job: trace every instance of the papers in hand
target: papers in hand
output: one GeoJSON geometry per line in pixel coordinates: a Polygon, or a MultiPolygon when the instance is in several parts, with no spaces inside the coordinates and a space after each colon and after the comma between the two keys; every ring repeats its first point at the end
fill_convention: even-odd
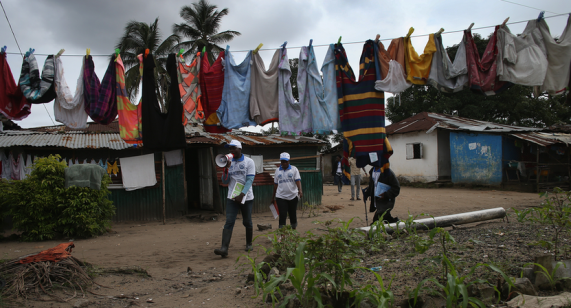
{"type": "MultiPolygon", "coordinates": [[[[239,182],[236,182],[232,190],[231,197],[231,199],[233,199],[240,195],[242,193],[244,186],[245,185],[239,182]]],[[[244,204],[246,200],[246,196],[244,196],[241,203],[244,204]]]]}
{"type": "Polygon", "coordinates": [[[375,197],[380,197],[382,193],[386,192],[392,187],[390,186],[380,182],[377,182],[377,184],[375,190],[375,197]]]}
{"type": "Polygon", "coordinates": [[[271,203],[270,206],[269,206],[272,213],[274,217],[274,219],[277,219],[279,216],[279,211],[276,204],[275,203],[271,203]]]}

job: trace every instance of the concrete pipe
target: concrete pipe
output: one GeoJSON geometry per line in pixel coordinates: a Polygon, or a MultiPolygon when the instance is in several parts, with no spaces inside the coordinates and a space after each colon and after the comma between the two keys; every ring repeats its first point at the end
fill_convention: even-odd
{"type": "MultiPolygon", "coordinates": [[[[417,230],[428,230],[437,227],[449,227],[453,225],[459,225],[483,221],[502,218],[506,216],[506,212],[504,208],[500,207],[491,209],[463,213],[423,219],[414,220],[411,226],[417,230]]],[[[406,225],[402,222],[387,224],[385,224],[386,233],[392,233],[397,228],[397,224],[399,229],[404,229],[406,225]]],[[[372,227],[362,227],[361,230],[368,232],[372,227]]]]}

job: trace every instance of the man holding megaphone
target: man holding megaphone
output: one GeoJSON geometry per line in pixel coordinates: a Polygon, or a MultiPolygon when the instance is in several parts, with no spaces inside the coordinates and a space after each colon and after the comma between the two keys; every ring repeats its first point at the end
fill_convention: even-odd
{"type": "Polygon", "coordinates": [[[223,257],[227,257],[228,253],[228,249],[238,211],[242,211],[243,223],[246,229],[246,251],[252,250],[253,227],[251,216],[254,196],[252,186],[255,176],[255,162],[250,158],[246,157],[241,153],[242,149],[241,142],[232,139],[230,143],[225,145],[232,156],[228,155],[220,157],[220,155],[216,157],[217,164],[221,164],[221,160],[227,160],[222,177],[222,183],[228,184],[228,193],[226,205],[226,222],[224,226],[222,238],[222,244],[220,249],[215,249],[214,253],[223,257]]]}

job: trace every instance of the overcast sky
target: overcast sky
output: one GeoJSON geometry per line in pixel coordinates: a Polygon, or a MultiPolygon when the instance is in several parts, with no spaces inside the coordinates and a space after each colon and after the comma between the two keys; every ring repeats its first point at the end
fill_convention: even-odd
{"type": "MultiPolygon", "coordinates": [[[[494,28],[476,29],[502,23],[505,18],[510,17],[509,23],[537,18],[540,9],[546,11],[545,17],[571,12],[571,0],[515,0],[519,5],[500,0],[460,1],[456,0],[410,1],[396,1],[288,0],[243,0],[239,1],[213,0],[212,4],[229,9],[229,15],[223,18],[220,30],[237,30],[243,34],[230,42],[230,50],[248,50],[256,48],[259,43],[263,43],[265,48],[278,48],[284,41],[288,41],[288,57],[297,58],[301,49],[293,47],[306,46],[312,38],[314,46],[335,43],[341,35],[343,43],[358,42],[344,45],[352,67],[358,73],[358,63],[364,41],[380,34],[382,39],[389,39],[406,35],[410,26],[415,28],[414,35],[429,34],[444,28],[443,42],[445,46],[457,45],[462,37],[462,32],[445,34],[449,31],[464,30],[474,21],[473,32],[488,36],[494,28]]],[[[91,55],[106,55],[94,58],[97,76],[102,79],[108,64],[106,57],[113,52],[127,22],[133,20],[151,23],[158,16],[163,39],[171,33],[173,24],[182,22],[179,13],[182,6],[191,5],[192,1],[163,0],[159,1],[117,0],[76,1],[68,0],[26,0],[24,6],[22,0],[1,0],[23,53],[33,47],[36,54],[54,54],[63,48],[66,54],[85,54],[86,48],[91,48],[91,55]]],[[[17,123],[24,128],[53,125],[53,103],[33,106],[29,117],[17,123]]],[[[62,56],[67,84],[74,90],[81,65],[82,57],[62,56]]],[[[8,47],[8,52],[19,52],[5,17],[0,13],[0,45],[8,47]]],[[[547,19],[552,35],[560,36],[567,22],[567,15],[547,19]]],[[[15,79],[19,78],[22,61],[21,55],[9,54],[8,61],[15,79]]],[[[419,55],[423,50],[428,37],[413,38],[413,44],[419,55]]],[[[316,47],[315,52],[320,67],[328,47],[316,47]]],[[[526,22],[509,25],[512,33],[522,33],[526,22]]],[[[267,65],[275,50],[260,51],[267,65]]],[[[237,51],[234,55],[236,62],[241,62],[247,53],[237,51]]],[[[46,57],[37,55],[38,65],[42,67],[46,57]]]]}

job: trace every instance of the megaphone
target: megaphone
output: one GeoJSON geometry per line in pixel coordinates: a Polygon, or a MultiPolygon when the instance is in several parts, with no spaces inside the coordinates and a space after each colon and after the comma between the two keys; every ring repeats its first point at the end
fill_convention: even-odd
{"type": "Polygon", "coordinates": [[[228,154],[224,155],[225,154],[220,154],[215,157],[216,166],[221,167],[221,168],[226,167],[228,161],[232,160],[233,159],[233,155],[232,154],[228,154]]]}

